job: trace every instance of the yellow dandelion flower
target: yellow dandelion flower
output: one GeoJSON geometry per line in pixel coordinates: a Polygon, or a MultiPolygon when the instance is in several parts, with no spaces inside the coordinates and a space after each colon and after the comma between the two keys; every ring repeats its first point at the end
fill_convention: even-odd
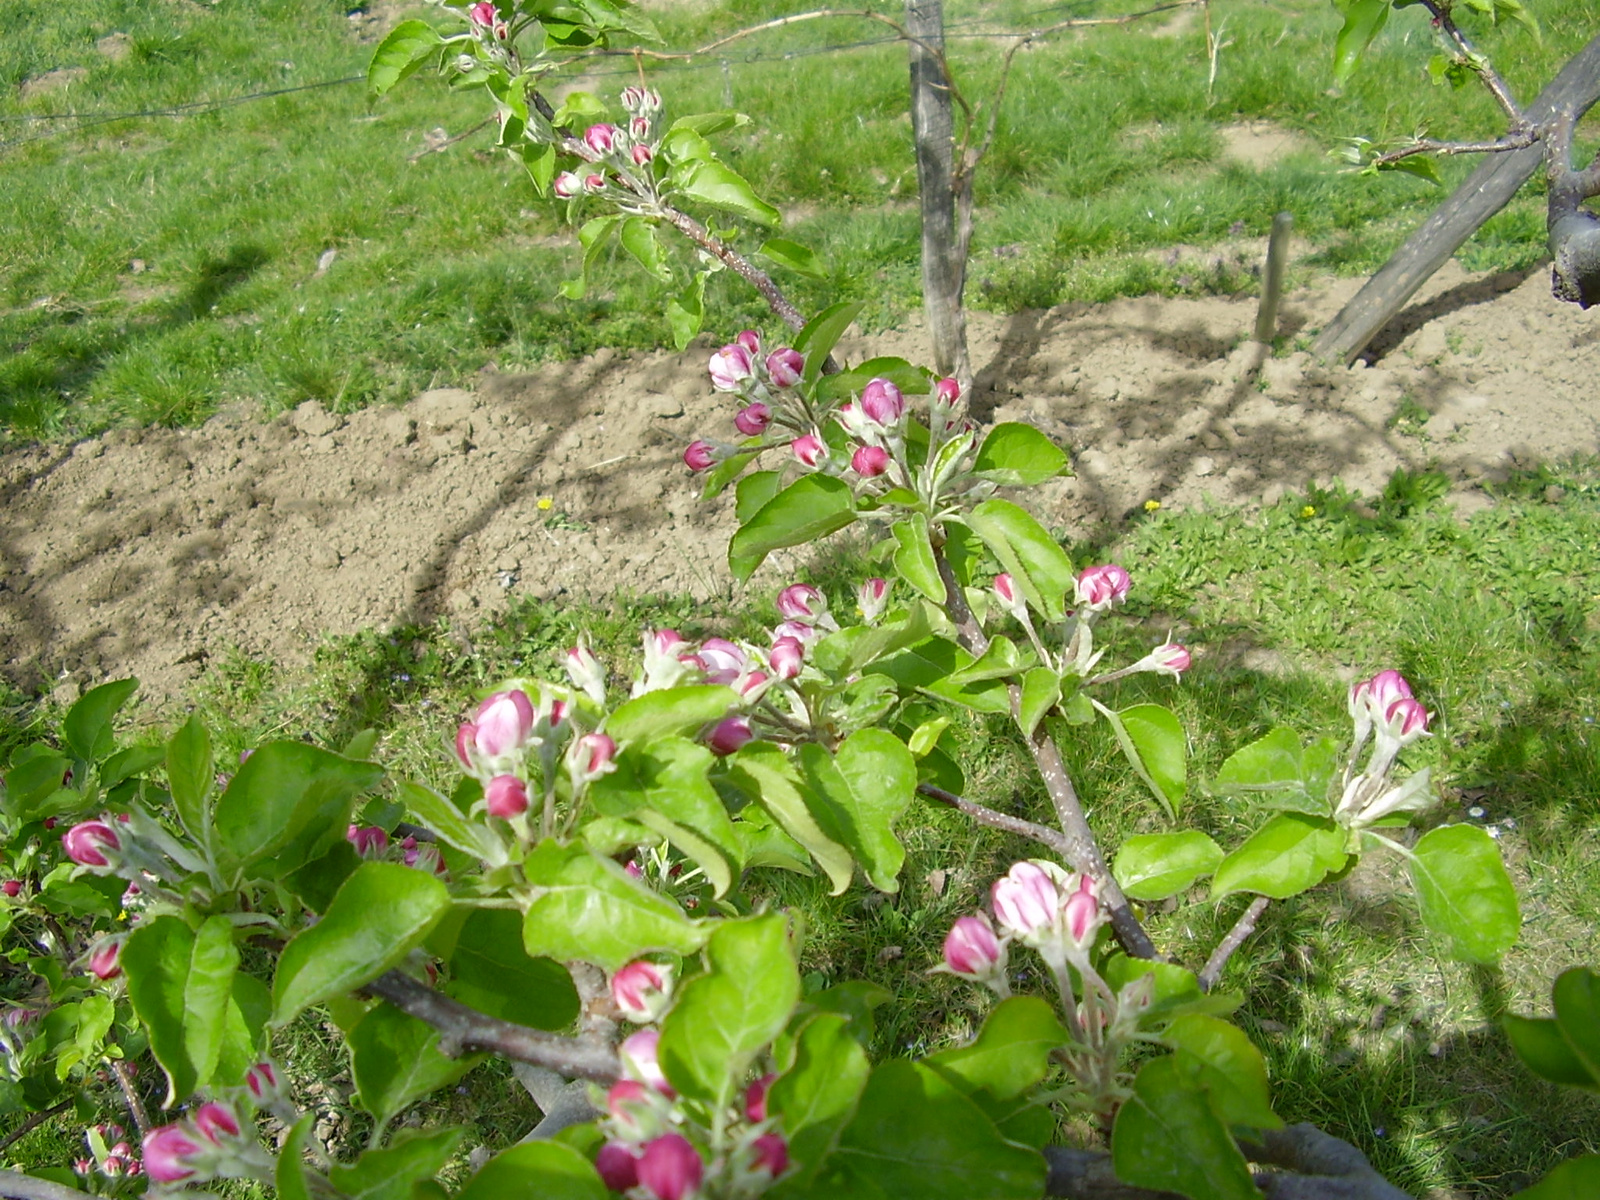
{"type": "Polygon", "coordinates": [[[1143,509],[1148,513],[1153,513],[1159,510],[1162,506],[1161,501],[1153,498],[1144,502],[1143,509]]]}
{"type": "Polygon", "coordinates": [[[1308,504],[1303,507],[1298,514],[1301,519],[1308,519],[1316,515],[1316,510],[1314,506],[1308,504]]]}
{"type": "Polygon", "coordinates": [[[553,497],[547,496],[538,497],[537,504],[538,511],[548,511],[552,509],[553,505],[553,497]]]}

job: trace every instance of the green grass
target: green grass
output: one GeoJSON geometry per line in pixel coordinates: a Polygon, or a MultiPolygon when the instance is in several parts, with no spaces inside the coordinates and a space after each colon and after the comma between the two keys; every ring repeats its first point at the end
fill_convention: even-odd
{"type": "MultiPolygon", "coordinates": [[[[221,0],[209,6],[92,0],[73,6],[11,0],[0,75],[0,441],[73,436],[117,424],[196,424],[223,406],[271,413],[313,397],[341,411],[468,379],[487,363],[507,369],[600,348],[661,345],[669,338],[655,286],[624,263],[604,263],[590,300],[568,303],[554,289],[575,268],[571,232],[481,133],[443,153],[408,161],[429,129],[469,130],[487,109],[420,76],[372,106],[358,83],[303,90],[180,117],[151,117],[85,125],[29,119],[63,111],[107,114],[166,109],[360,75],[371,47],[332,0],[221,0]],[[22,99],[17,85],[55,69],[87,70],[71,88],[22,99]],[[94,45],[112,31],[131,36],[131,54],[111,62],[94,45]]],[[[1018,57],[992,151],[979,173],[971,303],[1000,310],[1130,294],[1249,290],[1254,280],[1235,258],[1206,271],[1167,263],[1154,250],[1264,234],[1275,210],[1292,210],[1319,266],[1357,274],[1376,267],[1439,196],[1414,178],[1344,176],[1321,153],[1340,135],[1402,136],[1425,124],[1438,136],[1483,136],[1497,128],[1491,104],[1474,90],[1451,94],[1421,82],[1426,27],[1414,11],[1398,14],[1343,98],[1326,94],[1335,13],[1319,0],[1275,6],[1219,0],[1213,15],[1226,41],[1210,96],[1201,24],[1175,38],[1116,28],[1048,39],[1018,57]],[[1305,149],[1259,170],[1221,158],[1224,125],[1266,119],[1303,136],[1305,149]]],[[[862,298],[869,327],[898,323],[917,305],[918,238],[902,47],[889,43],[818,52],[887,35],[875,22],[809,22],[730,44],[717,58],[664,66],[654,75],[675,113],[736,104],[753,122],[726,142],[726,155],[772,199],[797,213],[794,230],[831,264],[826,281],[785,280],[803,309],[862,298]]],[[[1588,36],[1592,14],[1584,0],[1544,0],[1542,44],[1517,31],[1486,31],[1484,41],[1520,95],[1531,95],[1588,36]]],[[[946,14],[958,83],[979,103],[996,82],[999,43],[971,34],[1057,21],[1064,11],[957,0],[946,14]]],[[[1538,196],[1518,199],[1461,252],[1471,269],[1527,268],[1544,254],[1538,196]]],[[[685,47],[770,16],[784,6],[736,2],[661,18],[665,43],[685,47]]],[[[708,328],[770,322],[762,306],[725,275],[712,281],[708,328]]],[[[632,66],[601,58],[587,80],[604,95],[621,88],[632,66]]],[[[1127,11],[1112,0],[1087,0],[1073,14],[1127,11]]]]}
{"type": "MultiPolygon", "coordinates": [[[[1120,560],[1135,576],[1131,619],[1104,625],[1114,662],[1140,652],[1173,628],[1198,654],[1182,685],[1142,677],[1120,687],[1118,705],[1146,699],[1173,705],[1191,734],[1191,790],[1184,818],[1233,846],[1260,815],[1203,787],[1227,755],[1277,723],[1344,737],[1346,682],[1389,665],[1405,671],[1434,715],[1434,736],[1407,752],[1410,766],[1432,765],[1441,784],[1438,816],[1493,826],[1518,884],[1524,910],[1523,938],[1498,970],[1471,969],[1436,957],[1389,862],[1371,858],[1348,880],[1273,906],[1222,982],[1245,996],[1240,1018],[1268,1055],[1280,1115],[1315,1122],[1361,1146],[1396,1184],[1417,1194],[1446,1186],[1476,1197],[1506,1197],[1571,1153],[1600,1149],[1600,1103],[1538,1082],[1518,1064],[1494,1024],[1502,1011],[1546,1012],[1551,979],[1567,965],[1600,962],[1600,560],[1600,463],[1575,462],[1513,479],[1497,507],[1458,520],[1424,477],[1397,480],[1381,498],[1317,490],[1256,515],[1155,513],[1108,544],[1073,546],[1076,562],[1120,560]]],[[[477,693],[505,676],[558,674],[558,655],[581,631],[621,676],[637,655],[639,626],[677,625],[690,636],[759,634],[770,622],[765,595],[705,607],[679,598],[622,598],[588,608],[528,602],[471,639],[443,624],[331,640],[307,672],[235,655],[209,668],[187,697],[215,732],[220,762],[267,737],[307,737],[334,747],[369,725],[383,732],[378,756],[397,774],[448,785],[451,729],[477,693]]],[[[972,1032],[986,1009],[978,991],[929,972],[948,922],[979,904],[989,883],[1031,845],[972,825],[950,811],[920,804],[901,827],[908,854],[899,895],[827,894],[825,881],[765,872],[747,882],[750,897],[799,908],[807,933],[804,967],[810,986],[868,977],[895,996],[877,1015],[876,1054],[920,1053],[972,1032]]],[[[1009,723],[957,715],[954,733],[972,797],[1048,822],[1051,808],[1009,723]]],[[[1132,834],[1166,827],[1108,737],[1096,727],[1063,747],[1107,850],[1132,834]]],[[[412,1118],[469,1121],[484,1144],[504,1145],[530,1111],[502,1073],[477,1072],[455,1094],[412,1118]]],[[[1146,918],[1161,949],[1197,965],[1243,904],[1158,906],[1146,918]]],[[[296,1029],[288,1052],[309,1079],[330,1080],[330,1106],[358,1133],[366,1119],[350,1106],[344,1067],[319,1031],[296,1029]]],[[[0,741],[15,745],[60,715],[12,695],[1,709],[0,741]]],[[[864,560],[848,548],[815,577],[844,606],[864,560]]],[[[27,1145],[46,1157],[72,1139],[46,1126],[27,1145]]],[[[149,737],[170,730],[167,717],[135,711],[149,737]]]]}

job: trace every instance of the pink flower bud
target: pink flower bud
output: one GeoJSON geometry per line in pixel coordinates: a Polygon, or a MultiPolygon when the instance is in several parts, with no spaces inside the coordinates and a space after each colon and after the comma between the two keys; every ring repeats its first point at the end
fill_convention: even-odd
{"type": "Polygon", "coordinates": [[[468,13],[471,23],[486,28],[492,27],[498,18],[495,4],[490,0],[483,0],[470,6],[468,13]]]}
{"type": "Polygon", "coordinates": [[[703,665],[706,683],[733,685],[749,667],[749,658],[745,651],[733,643],[721,638],[706,639],[700,648],[697,655],[703,665]]]}
{"type": "Polygon", "coordinates": [[[606,186],[606,180],[604,175],[600,173],[590,173],[584,177],[584,189],[591,194],[598,194],[604,191],[606,186]]]}
{"type": "Polygon", "coordinates": [[[631,114],[640,112],[644,105],[645,90],[642,86],[631,85],[624,88],[620,95],[620,101],[624,110],[631,114]]]}
{"type": "Polygon", "coordinates": [[[631,159],[636,166],[646,166],[653,160],[654,152],[648,144],[639,143],[634,145],[630,152],[631,159]]]}
{"type": "Polygon", "coordinates": [[[752,1143],[753,1159],[752,1167],[763,1170],[775,1178],[787,1171],[789,1163],[787,1145],[782,1137],[772,1132],[758,1136],[752,1143]]]}
{"type": "Polygon", "coordinates": [[[697,473],[707,470],[719,460],[713,445],[703,440],[697,440],[688,446],[683,455],[683,461],[690,470],[697,473]]]}
{"type": "Polygon", "coordinates": [[[636,1024],[651,1024],[661,1016],[670,1002],[673,972],[670,966],[642,959],[631,962],[617,971],[611,981],[612,996],[617,1007],[626,1019],[636,1024]]]}
{"type": "Polygon", "coordinates": [[[649,117],[644,115],[638,115],[631,118],[629,122],[629,131],[636,141],[643,143],[649,138],[651,131],[651,121],[649,117]]]}
{"type": "Polygon", "coordinates": [[[1101,915],[1099,903],[1092,880],[1087,874],[1080,876],[1078,887],[1067,900],[1061,911],[1067,935],[1078,949],[1087,949],[1103,921],[1101,915]]]}
{"type": "Polygon", "coordinates": [[[119,1177],[124,1173],[125,1163],[122,1158],[114,1154],[109,1154],[100,1167],[102,1173],[111,1178],[119,1177]]]}
{"type": "Polygon", "coordinates": [[[673,655],[689,644],[679,631],[671,628],[663,628],[652,632],[649,637],[655,648],[656,652],[662,655],[673,655]]]}
{"type": "Polygon", "coordinates": [[[560,700],[553,700],[547,722],[552,729],[566,719],[568,708],[567,702],[560,700]]]}
{"type": "Polygon", "coordinates": [[[1003,953],[997,937],[988,920],[980,915],[961,917],[955,922],[943,943],[943,957],[946,968],[954,974],[980,979],[990,976],[1002,959],[1003,953]]]}
{"type": "Polygon", "coordinates": [[[782,623],[774,631],[774,639],[792,638],[801,644],[802,648],[808,648],[823,636],[816,627],[803,621],[790,620],[782,623]]]}
{"type": "Polygon", "coordinates": [[[509,819],[520,815],[528,810],[530,803],[526,788],[522,780],[516,776],[504,774],[491,779],[485,790],[487,812],[490,817],[509,819]]]}
{"type": "Polygon", "coordinates": [[[630,1079],[622,1079],[611,1085],[607,1093],[606,1104],[611,1117],[627,1125],[636,1124],[635,1108],[648,1107],[648,1090],[642,1082],[630,1079]]]}
{"type": "Polygon", "coordinates": [[[560,199],[570,199],[578,195],[583,187],[583,181],[579,176],[571,172],[562,172],[556,176],[552,184],[552,191],[560,199]]]}
{"type": "Polygon", "coordinates": [[[536,717],[534,706],[526,694],[518,689],[493,694],[480,705],[475,718],[475,745],[478,752],[489,758],[498,758],[521,750],[532,733],[536,717]]]}
{"type": "Polygon", "coordinates": [[[771,1087],[776,1078],[776,1074],[767,1074],[755,1080],[748,1086],[745,1097],[745,1112],[747,1120],[753,1124],[757,1124],[766,1120],[768,1115],[767,1097],[771,1087]]]}
{"type": "Polygon", "coordinates": [[[1014,864],[1007,875],[996,881],[991,892],[991,905],[1002,932],[1025,940],[1049,930],[1061,902],[1052,878],[1037,864],[1027,860],[1014,864]]]}
{"type": "Polygon", "coordinates": [[[711,357],[708,367],[714,389],[725,392],[737,392],[753,375],[751,354],[743,345],[732,343],[723,347],[711,357]]]}
{"type": "Polygon", "coordinates": [[[647,1027],[631,1035],[620,1044],[619,1053],[624,1076],[671,1097],[677,1095],[668,1083],[660,1066],[658,1056],[659,1030],[647,1027]]]}
{"type": "Polygon", "coordinates": [[[787,346],[772,352],[766,359],[766,366],[769,377],[774,385],[780,388],[792,388],[802,380],[804,368],[804,356],[798,351],[787,346]]]}
{"type": "Polygon", "coordinates": [[[875,378],[869,382],[860,397],[860,407],[863,414],[880,425],[889,426],[897,424],[905,411],[905,401],[899,389],[887,379],[875,378]]]}
{"type": "Polygon", "coordinates": [[[625,1192],[637,1186],[639,1182],[636,1159],[631,1149],[620,1142],[609,1142],[602,1146],[595,1159],[595,1168],[606,1187],[612,1192],[625,1192]]]}
{"type": "Polygon", "coordinates": [[[1390,730],[1398,737],[1402,744],[1407,744],[1427,734],[1429,715],[1421,703],[1409,697],[1403,697],[1392,702],[1386,711],[1386,722],[1390,730]]]}
{"type": "Polygon", "coordinates": [[[196,1173],[194,1159],[201,1154],[201,1142],[194,1130],[184,1122],[155,1128],[143,1140],[143,1156],[145,1169],[150,1178],[160,1183],[180,1182],[192,1178],[196,1173]]]}
{"type": "Polygon", "coordinates": [[[92,867],[109,867],[121,849],[120,839],[110,825],[101,820],[90,820],[76,824],[63,835],[62,840],[66,854],[77,864],[92,867]]]}
{"type": "Polygon", "coordinates": [[[781,615],[789,620],[813,621],[828,610],[826,596],[815,586],[799,583],[783,588],[777,596],[776,607],[781,615]]]}
{"type": "Polygon", "coordinates": [[[851,458],[851,467],[858,474],[866,478],[872,478],[882,475],[887,471],[890,461],[889,453],[878,446],[864,445],[857,448],[851,458]]]}
{"type": "Polygon", "coordinates": [[[217,1144],[225,1139],[239,1136],[240,1126],[237,1118],[230,1108],[216,1102],[208,1102],[200,1107],[192,1118],[194,1126],[198,1133],[209,1142],[217,1144]]]}
{"type": "Polygon", "coordinates": [[[752,362],[760,355],[761,347],[761,341],[759,333],[752,329],[747,329],[736,335],[735,342],[746,350],[750,357],[752,362]]]}
{"type": "Polygon", "coordinates": [[[617,138],[618,132],[614,126],[604,123],[600,123],[588,127],[583,136],[583,140],[592,151],[600,155],[609,154],[613,149],[617,138]]]}
{"type": "Polygon", "coordinates": [[[353,824],[347,829],[346,838],[362,858],[374,858],[382,856],[388,848],[389,840],[386,831],[376,826],[361,827],[353,824]]]}
{"type": "Polygon", "coordinates": [[[1103,612],[1125,600],[1132,582],[1126,570],[1114,563],[1086,568],[1077,578],[1076,591],[1077,602],[1095,612],[1103,612]]]}
{"type": "Polygon", "coordinates": [[[88,956],[87,965],[91,973],[101,980],[110,980],[122,974],[120,960],[121,940],[111,940],[102,944],[88,956]]]}
{"type": "Polygon", "coordinates": [[[746,407],[737,414],[734,420],[735,425],[739,432],[747,436],[755,436],[764,432],[772,421],[772,412],[767,404],[756,402],[746,407]]]}
{"type": "Polygon", "coordinates": [[[858,606],[864,619],[869,623],[875,621],[882,613],[886,606],[889,587],[887,580],[881,577],[873,577],[864,581],[858,588],[858,606]]]}
{"type": "Polygon", "coordinates": [[[754,737],[748,718],[736,716],[724,719],[715,726],[707,740],[708,747],[718,756],[726,756],[734,753],[754,737]]]}
{"type": "Polygon", "coordinates": [[[1189,669],[1192,661],[1190,653],[1184,645],[1173,643],[1165,643],[1154,650],[1145,658],[1150,670],[1169,675],[1177,679],[1182,672],[1189,669]]]}
{"type": "Polygon", "coordinates": [[[1375,714],[1386,714],[1398,700],[1413,698],[1413,692],[1409,684],[1398,670],[1389,669],[1378,673],[1367,684],[1366,700],[1375,714]]]}
{"type": "Polygon", "coordinates": [[[458,760],[465,769],[469,771],[473,769],[473,764],[471,754],[475,744],[477,729],[475,725],[469,722],[461,725],[458,729],[455,744],[455,749],[458,760]]]}
{"type": "Polygon", "coordinates": [[[20,881],[13,879],[9,879],[0,884],[0,890],[7,898],[16,898],[20,893],[22,889],[22,885],[20,881]]]}
{"type": "Polygon", "coordinates": [[[1002,573],[995,576],[993,583],[996,592],[1002,603],[1008,607],[1014,606],[1018,602],[1019,592],[1012,577],[1007,573],[1002,573]]]}
{"type": "Polygon", "coordinates": [[[769,664],[776,677],[783,680],[793,679],[799,675],[802,669],[804,654],[804,645],[798,638],[785,636],[777,639],[773,644],[768,655],[769,664]]]}
{"type": "MultiPolygon", "coordinates": [[[[567,650],[564,661],[566,672],[574,687],[584,691],[598,703],[604,703],[606,670],[592,652],[582,643],[567,650]]],[[[553,705],[552,712],[552,725],[565,718],[566,706],[558,701],[561,706],[561,716],[557,716],[553,705]]]]}
{"type": "Polygon", "coordinates": [[[827,447],[819,437],[813,434],[806,434],[794,440],[791,444],[791,448],[796,458],[806,467],[814,467],[829,455],[827,447]]]}
{"type": "Polygon", "coordinates": [[[771,677],[765,672],[759,669],[749,670],[735,685],[742,696],[748,699],[756,696],[771,682],[771,677]]]}
{"type": "Polygon", "coordinates": [[[668,1133],[645,1144],[637,1165],[639,1184],[657,1200],[685,1200],[696,1193],[703,1179],[704,1163],[691,1143],[679,1133],[668,1133]]]}
{"type": "Polygon", "coordinates": [[[73,1169],[77,1174],[86,1176],[93,1171],[95,1165],[93,1161],[87,1158],[74,1159],[73,1169]]]}
{"type": "Polygon", "coordinates": [[[245,1085],[257,1103],[261,1105],[271,1104],[281,1097],[279,1076],[271,1062],[263,1061],[252,1066],[245,1075],[245,1085]]]}
{"type": "Polygon", "coordinates": [[[617,743],[606,733],[594,733],[578,738],[575,744],[585,774],[592,777],[605,773],[611,765],[617,750],[617,743]]]}
{"type": "Polygon", "coordinates": [[[934,389],[934,395],[937,402],[947,407],[954,406],[960,398],[961,392],[960,383],[954,378],[949,377],[939,380],[934,389]]]}

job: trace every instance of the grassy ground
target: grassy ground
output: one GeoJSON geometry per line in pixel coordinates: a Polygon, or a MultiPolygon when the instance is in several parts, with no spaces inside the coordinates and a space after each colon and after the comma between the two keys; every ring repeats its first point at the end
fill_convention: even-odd
{"type": "MultiPolygon", "coordinates": [[[[272,412],[312,397],[344,410],[466,378],[488,362],[506,367],[613,346],[659,345],[668,336],[651,283],[619,263],[583,304],[558,300],[554,288],[574,267],[570,233],[509,163],[488,151],[488,132],[412,162],[428,130],[467,131],[486,113],[474,96],[451,96],[437,80],[416,78],[374,107],[350,78],[364,70],[372,28],[330,0],[217,0],[214,4],[9,0],[0,59],[0,441],[82,433],[116,423],[194,424],[224,405],[272,412]],[[259,95],[260,99],[186,115],[62,122],[51,115],[138,113],[259,95]],[[53,92],[20,85],[79,70],[77,82],[53,92]],[[115,59],[96,48],[110,34],[126,34],[115,59]]],[[[1062,34],[1019,55],[991,154],[981,173],[971,302],[1003,310],[1124,294],[1249,288],[1248,274],[1168,265],[1156,249],[1264,233],[1274,211],[1291,209],[1318,265],[1357,274],[1374,268],[1439,196],[1412,177],[1349,178],[1323,155],[1343,135],[1401,137],[1426,124],[1439,137],[1494,133],[1495,113],[1482,95],[1427,87],[1420,74],[1430,39],[1418,9],[1399,14],[1344,97],[1327,94],[1334,11],[1322,0],[1216,0],[1212,20],[1222,43],[1213,87],[1200,20],[1167,38],[1141,27],[1062,34]],[[1223,157],[1224,128],[1260,120],[1299,134],[1301,149],[1258,168],[1223,157]]],[[[664,66],[653,76],[676,113],[736,105],[754,118],[727,151],[832,266],[826,282],[786,279],[805,309],[839,298],[867,299],[869,324],[895,323],[916,305],[917,237],[903,49],[875,22],[814,21],[734,43],[708,59],[664,66]]],[[[979,34],[1132,8],[1125,0],[1090,0],[1050,8],[953,0],[947,17],[958,84],[980,102],[996,80],[999,43],[979,34]]],[[[1521,96],[1531,96],[1592,32],[1588,0],[1542,0],[1543,42],[1514,29],[1483,38],[1521,96]]],[[[1512,204],[1461,252],[1473,269],[1524,267],[1542,256],[1543,218],[1533,195],[1512,204]]],[[[662,16],[665,44],[686,47],[799,5],[738,0],[662,16]]],[[[765,317],[748,293],[717,279],[711,299],[716,328],[765,317]]],[[[623,59],[594,62],[586,85],[613,95],[633,70],[623,59]]]]}
{"type": "MultiPolygon", "coordinates": [[[[1202,786],[1228,753],[1276,723],[1342,736],[1346,681],[1388,665],[1402,668],[1434,714],[1435,736],[1409,752],[1411,765],[1435,767],[1443,816],[1485,824],[1499,837],[1524,900],[1524,937],[1499,970],[1470,970],[1434,956],[1389,862],[1371,860],[1344,882],[1272,908],[1223,981],[1246,996],[1241,1018],[1269,1055],[1278,1110],[1288,1120],[1312,1120],[1360,1145],[1397,1184],[1417,1194],[1444,1187],[1483,1197],[1506,1197],[1572,1152],[1600,1149],[1600,1103],[1536,1082],[1516,1061],[1494,1024],[1501,1011],[1547,1011],[1550,980],[1568,965],[1600,962],[1600,753],[1595,740],[1600,684],[1600,465],[1577,463],[1515,479],[1497,506],[1462,522],[1432,499],[1425,479],[1367,499],[1319,492],[1291,498],[1249,520],[1234,514],[1154,514],[1110,545],[1073,547],[1079,561],[1116,558],[1134,573],[1134,604],[1113,660],[1173,628],[1200,653],[1184,683],[1134,681],[1118,702],[1147,698],[1174,705],[1192,736],[1189,817],[1230,846],[1256,818],[1202,786]]],[[[614,665],[636,654],[638,626],[672,624],[698,635],[768,625],[764,602],[712,611],[670,598],[620,599],[586,610],[529,603],[471,641],[441,625],[331,642],[309,673],[289,677],[270,664],[237,656],[210,669],[189,697],[214,730],[221,759],[266,737],[310,737],[334,747],[367,725],[383,731],[380,756],[396,773],[447,784],[450,730],[475,691],[508,674],[555,672],[557,655],[582,630],[614,665]]],[[[974,1029],[984,1007],[976,991],[927,972],[950,920],[975,906],[989,882],[1029,845],[970,826],[950,811],[920,805],[901,831],[909,852],[901,894],[828,896],[824,885],[789,875],[751,879],[751,892],[805,912],[812,982],[868,977],[893,991],[896,1000],[878,1011],[877,1053],[921,1052],[974,1029]]],[[[1164,826],[1108,739],[1096,731],[1064,748],[1106,846],[1164,826]]],[[[970,793],[997,807],[1048,820],[1049,806],[1006,722],[957,719],[970,793]]],[[[414,1111],[412,1119],[469,1121],[486,1144],[502,1145],[532,1113],[505,1073],[477,1072],[441,1107],[414,1111]]],[[[1242,904],[1194,903],[1147,914],[1157,944],[1183,961],[1198,964],[1242,904]]],[[[309,1079],[326,1082],[325,1104],[361,1128],[348,1103],[349,1080],[324,1034],[308,1023],[289,1050],[309,1079]]],[[[57,1161],[77,1125],[64,1120],[43,1128],[12,1151],[22,1161],[57,1161]]],[[[14,695],[0,725],[0,758],[50,716],[14,695]]],[[[837,570],[817,575],[843,602],[851,580],[837,570]]]]}

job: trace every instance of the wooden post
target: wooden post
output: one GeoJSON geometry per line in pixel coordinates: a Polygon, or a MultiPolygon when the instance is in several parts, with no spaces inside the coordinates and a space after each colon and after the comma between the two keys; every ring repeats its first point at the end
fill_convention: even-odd
{"type": "MultiPolygon", "coordinates": [[[[1520,150],[1490,154],[1446,202],[1421,227],[1366,284],[1321,333],[1312,347],[1314,355],[1327,360],[1353,361],[1380,330],[1479,227],[1502,208],[1545,161],[1545,148],[1542,142],[1520,150]]],[[[1600,40],[1598,36],[1574,57],[1526,111],[1527,120],[1534,126],[1548,126],[1559,112],[1571,108],[1580,116],[1600,99],[1600,40]]]]}
{"type": "Polygon", "coordinates": [[[911,108],[922,222],[921,259],[925,311],[933,344],[935,368],[943,375],[953,375],[965,384],[971,379],[963,304],[965,265],[959,252],[953,187],[954,151],[952,100],[940,57],[944,45],[942,0],[905,0],[905,14],[909,45],[911,108]]]}
{"type": "Polygon", "coordinates": [[[1281,212],[1275,215],[1272,224],[1254,339],[1257,342],[1270,346],[1276,335],[1278,311],[1288,250],[1289,237],[1293,227],[1293,214],[1288,212],[1281,212]]]}

